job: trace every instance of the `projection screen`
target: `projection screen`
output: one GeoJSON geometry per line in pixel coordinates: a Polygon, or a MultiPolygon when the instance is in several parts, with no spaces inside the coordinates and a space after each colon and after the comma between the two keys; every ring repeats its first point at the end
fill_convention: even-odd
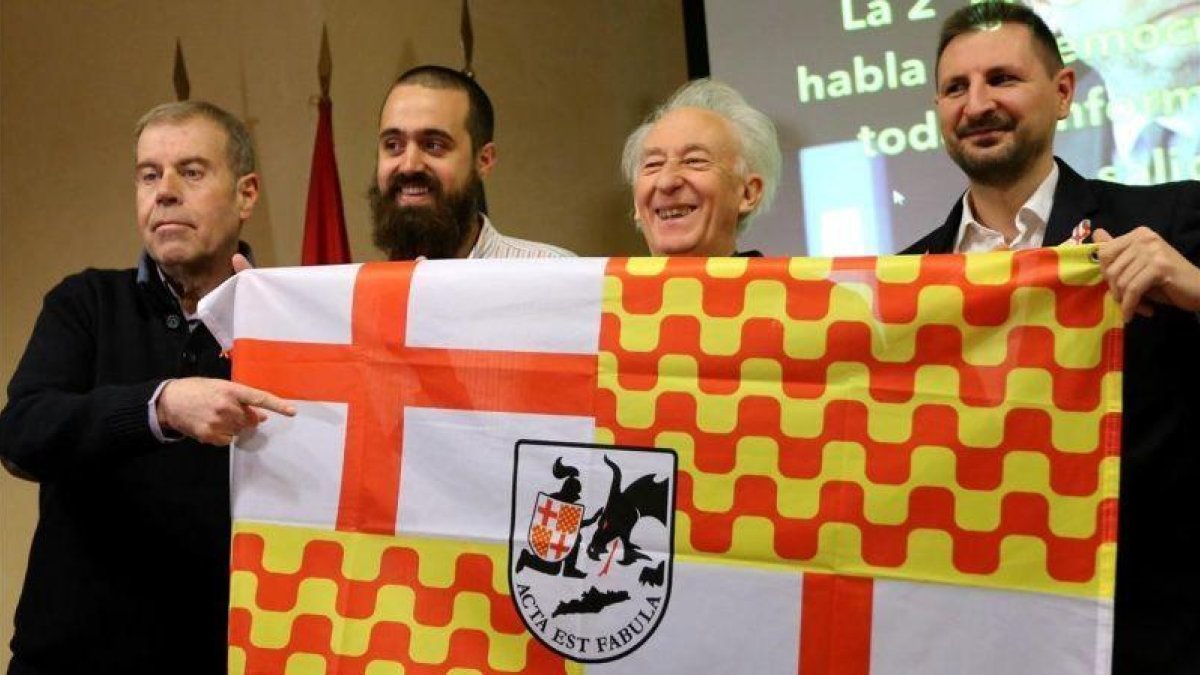
{"type": "MultiPolygon", "coordinates": [[[[741,239],[740,248],[756,248],[769,255],[848,255],[893,253],[938,225],[965,188],[965,179],[943,152],[934,107],[934,54],[941,21],[964,3],[938,0],[764,0],[757,2],[709,0],[703,6],[711,75],[733,85],[777,123],[785,165],[777,202],[741,239]]],[[[1059,124],[1055,152],[1082,174],[1136,185],[1200,177],[1200,2],[1176,0],[1026,0],[1056,32],[1065,60],[1079,75],[1072,113],[1059,124]]]]}

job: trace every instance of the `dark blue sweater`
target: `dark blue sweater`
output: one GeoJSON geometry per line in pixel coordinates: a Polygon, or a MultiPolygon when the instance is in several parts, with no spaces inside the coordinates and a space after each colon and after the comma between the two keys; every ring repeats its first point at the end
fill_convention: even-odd
{"type": "Polygon", "coordinates": [[[224,673],[225,669],[229,544],[229,450],[188,440],[160,443],[150,431],[147,405],[156,387],[167,378],[195,375],[229,378],[229,364],[203,325],[190,332],[175,299],[145,260],[140,270],[88,270],[65,279],[47,295],[26,350],[8,388],[8,402],[0,416],[0,455],[10,466],[40,483],[40,513],[15,622],[10,673],[224,673]]]}

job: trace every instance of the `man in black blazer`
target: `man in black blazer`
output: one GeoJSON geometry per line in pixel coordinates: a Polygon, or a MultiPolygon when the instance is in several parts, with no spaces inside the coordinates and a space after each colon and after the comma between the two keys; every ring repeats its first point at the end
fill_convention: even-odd
{"type": "Polygon", "coordinates": [[[1052,155],[1055,124],[1069,112],[1075,84],[1074,72],[1064,66],[1051,31],[1025,7],[992,2],[967,7],[946,19],[938,47],[935,102],[947,151],[968,177],[969,185],[943,224],[903,253],[946,253],[1055,246],[1071,240],[1100,242],[1100,265],[1129,323],[1126,332],[1114,673],[1200,673],[1200,587],[1185,549],[1200,538],[1196,485],[1200,475],[1200,285],[1200,183],[1193,181],[1150,187],[1132,187],[1085,179],[1052,155]]]}

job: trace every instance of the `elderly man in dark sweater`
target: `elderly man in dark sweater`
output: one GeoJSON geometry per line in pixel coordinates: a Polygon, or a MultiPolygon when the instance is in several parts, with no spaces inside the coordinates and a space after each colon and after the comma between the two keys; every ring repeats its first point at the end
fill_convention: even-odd
{"type": "Polygon", "coordinates": [[[229,444],[238,433],[263,421],[266,410],[292,415],[291,405],[265,392],[228,382],[229,365],[212,336],[194,318],[198,299],[231,276],[242,224],[250,215],[259,193],[253,150],[246,129],[236,118],[209,103],[187,102],[158,106],[137,123],[136,201],[138,226],[145,248],[135,270],[87,270],[65,279],[47,295],[28,345],[9,386],[7,404],[0,416],[0,460],[12,474],[40,482],[40,516],[16,618],[9,675],[65,673],[221,673],[225,671],[229,538],[229,444]]]}

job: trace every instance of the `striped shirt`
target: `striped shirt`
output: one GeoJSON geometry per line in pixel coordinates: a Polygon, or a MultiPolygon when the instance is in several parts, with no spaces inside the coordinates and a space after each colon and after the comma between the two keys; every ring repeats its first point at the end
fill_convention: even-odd
{"type": "Polygon", "coordinates": [[[494,227],[486,215],[481,214],[482,224],[478,239],[467,258],[534,258],[575,257],[574,253],[562,248],[548,244],[519,239],[501,234],[494,227]]]}

